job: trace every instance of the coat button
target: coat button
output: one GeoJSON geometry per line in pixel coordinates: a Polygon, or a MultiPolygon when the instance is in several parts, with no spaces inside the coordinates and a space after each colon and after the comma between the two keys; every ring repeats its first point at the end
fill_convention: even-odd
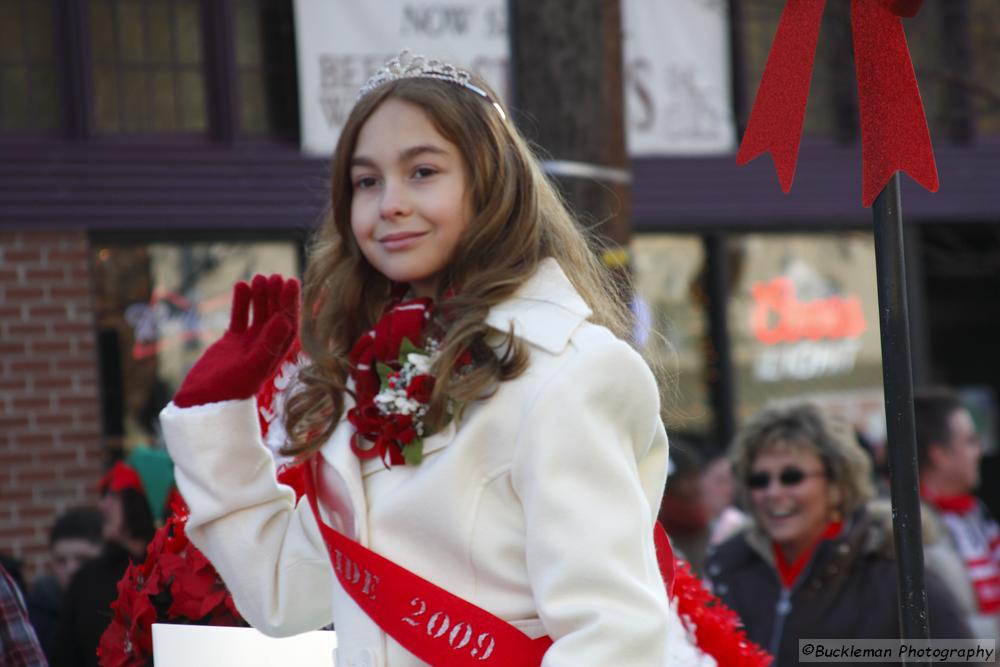
{"type": "Polygon", "coordinates": [[[712,577],[717,577],[721,572],[721,567],[717,564],[713,563],[708,565],[707,571],[708,575],[712,577]]]}
{"type": "Polygon", "coordinates": [[[718,584],[715,588],[715,592],[719,595],[726,595],[728,592],[728,586],[725,584],[718,584]]]}

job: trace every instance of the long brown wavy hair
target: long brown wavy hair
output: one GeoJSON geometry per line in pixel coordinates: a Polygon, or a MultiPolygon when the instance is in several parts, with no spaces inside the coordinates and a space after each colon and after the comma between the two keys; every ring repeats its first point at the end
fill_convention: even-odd
{"type": "MultiPolygon", "coordinates": [[[[419,107],[440,134],[458,148],[466,166],[473,217],[459,240],[452,260],[438,281],[439,289],[460,285],[457,295],[448,298],[447,318],[439,356],[432,371],[438,377],[425,420],[431,433],[448,419],[446,406],[451,398],[459,407],[491,395],[500,382],[519,376],[527,366],[526,346],[510,330],[498,353],[485,342],[489,329],[484,320],[492,307],[510,298],[546,257],[554,257],[593,312],[592,320],[627,340],[631,321],[626,295],[597,257],[595,240],[578,227],[521,134],[487,99],[455,83],[428,78],[410,78],[387,83],[359,100],[346,121],[333,156],[331,179],[331,211],[311,243],[304,279],[301,342],[310,362],[301,369],[286,404],[285,426],[289,436],[283,454],[305,456],[322,447],[343,416],[350,368],[348,354],[355,341],[376,323],[391,298],[392,284],[366,260],[351,232],[352,185],[349,166],[360,130],[374,111],[387,99],[397,99],[419,107]],[[460,374],[448,372],[465,349],[473,353],[474,370],[460,374]]],[[[472,83],[499,99],[482,79],[474,76],[472,83]]]]}

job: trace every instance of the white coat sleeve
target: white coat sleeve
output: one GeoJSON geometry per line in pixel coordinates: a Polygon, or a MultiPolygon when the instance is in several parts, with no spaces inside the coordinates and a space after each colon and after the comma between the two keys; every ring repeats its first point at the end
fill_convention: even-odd
{"type": "Polygon", "coordinates": [[[175,464],[175,474],[179,490],[191,509],[185,532],[221,574],[241,614],[253,627],[272,636],[287,636],[322,627],[331,622],[333,574],[328,555],[308,503],[303,501],[296,508],[293,490],[276,482],[273,458],[261,441],[254,399],[228,401],[186,408],[169,404],[159,415],[168,450],[175,464]]]}
{"type": "Polygon", "coordinates": [[[569,358],[540,391],[519,433],[511,478],[522,503],[526,527],[526,556],[529,579],[541,619],[554,643],[543,659],[543,667],[574,667],[619,665],[661,667],[669,662],[668,636],[683,635],[669,606],[656,559],[652,531],[667,473],[667,441],[659,413],[659,399],[654,376],[638,354],[622,341],[605,336],[572,345],[565,353],[569,358]]]}

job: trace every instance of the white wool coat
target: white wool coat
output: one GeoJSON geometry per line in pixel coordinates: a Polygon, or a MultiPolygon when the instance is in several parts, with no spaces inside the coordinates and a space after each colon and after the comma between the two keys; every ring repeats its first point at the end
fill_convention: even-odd
{"type": "MultiPolygon", "coordinates": [[[[460,423],[425,439],[423,463],[385,468],[379,460],[360,462],[348,447],[353,427],[343,420],[320,452],[325,520],[365,546],[515,625],[531,637],[549,635],[553,640],[542,667],[635,667],[714,663],[692,647],[666,596],[653,547],[652,530],[666,477],[667,444],[654,377],[637,352],[606,330],[587,321],[590,311],[555,261],[549,258],[511,299],[489,311],[487,323],[499,332],[513,331],[527,344],[531,362],[521,377],[502,383],[493,396],[468,407],[460,423]]],[[[253,399],[182,408],[171,404],[160,414],[167,445],[176,466],[177,483],[191,510],[186,532],[222,574],[242,614],[255,627],[271,635],[289,635],[335,623],[338,667],[412,667],[424,664],[383,633],[339,586],[308,503],[295,504],[293,491],[276,483],[272,453],[262,444],[253,399]]]]}

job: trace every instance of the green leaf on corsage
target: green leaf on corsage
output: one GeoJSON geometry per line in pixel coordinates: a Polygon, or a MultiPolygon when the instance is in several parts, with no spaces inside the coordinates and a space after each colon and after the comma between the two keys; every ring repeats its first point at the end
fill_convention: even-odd
{"type": "Polygon", "coordinates": [[[412,353],[417,353],[425,356],[427,352],[418,347],[411,341],[405,337],[401,341],[398,361],[401,365],[406,363],[408,360],[408,355],[412,353]]]}
{"type": "Polygon", "coordinates": [[[417,465],[421,463],[423,455],[423,439],[418,437],[410,443],[403,446],[402,453],[407,465],[417,465]]]}
{"type": "Polygon", "coordinates": [[[384,363],[379,361],[380,362],[376,362],[376,368],[380,381],[380,391],[383,391],[388,388],[388,377],[395,372],[393,368],[384,363]]]}

